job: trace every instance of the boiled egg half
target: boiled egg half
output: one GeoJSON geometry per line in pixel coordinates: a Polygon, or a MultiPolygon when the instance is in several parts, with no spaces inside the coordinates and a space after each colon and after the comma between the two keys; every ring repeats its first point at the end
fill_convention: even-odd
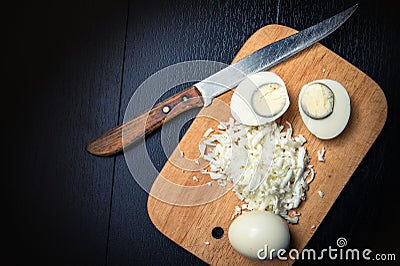
{"type": "Polygon", "coordinates": [[[234,220],[229,227],[228,237],[231,244],[236,251],[245,256],[252,259],[272,259],[277,256],[277,252],[281,249],[285,249],[288,248],[290,240],[290,235],[288,226],[279,215],[262,210],[253,210],[255,211],[245,212],[234,220]]]}
{"type": "Polygon", "coordinates": [[[343,85],[336,81],[328,79],[322,79],[313,81],[303,86],[300,92],[298,106],[303,121],[310,132],[317,137],[321,139],[331,139],[337,137],[345,128],[349,120],[351,111],[350,98],[346,90],[343,85]]]}
{"type": "Polygon", "coordinates": [[[285,84],[279,76],[272,72],[260,72],[248,76],[248,77],[241,82],[235,90],[231,100],[230,106],[233,117],[242,124],[252,126],[256,126],[271,122],[283,115],[283,114],[288,108],[290,104],[289,98],[285,84]]]}

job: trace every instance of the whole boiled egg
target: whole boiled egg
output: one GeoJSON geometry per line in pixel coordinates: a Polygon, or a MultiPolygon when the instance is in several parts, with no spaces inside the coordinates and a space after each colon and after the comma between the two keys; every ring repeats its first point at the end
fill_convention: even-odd
{"type": "Polygon", "coordinates": [[[253,259],[272,259],[277,256],[277,252],[281,249],[285,249],[288,248],[290,240],[290,235],[287,223],[279,216],[271,212],[260,210],[253,210],[255,211],[245,212],[234,220],[229,227],[228,236],[230,242],[234,249],[246,257],[253,259]]]}
{"type": "Polygon", "coordinates": [[[241,82],[235,90],[231,100],[230,106],[233,117],[239,122],[246,125],[253,126],[262,125],[275,120],[281,116],[288,108],[290,104],[289,98],[285,84],[279,76],[272,72],[259,72],[249,76],[241,82]]]}
{"type": "Polygon", "coordinates": [[[299,95],[299,110],[303,121],[310,132],[317,137],[321,139],[331,139],[337,137],[345,128],[349,120],[351,111],[350,97],[343,85],[336,81],[328,79],[322,79],[313,81],[303,86],[299,95]]]}

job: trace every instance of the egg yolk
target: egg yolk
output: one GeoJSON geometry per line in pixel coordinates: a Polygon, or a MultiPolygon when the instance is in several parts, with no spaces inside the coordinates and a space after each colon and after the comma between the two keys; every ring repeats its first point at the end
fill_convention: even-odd
{"type": "Polygon", "coordinates": [[[262,116],[271,117],[277,114],[284,108],[286,101],[284,88],[278,83],[270,83],[265,85],[264,85],[257,89],[254,93],[252,99],[252,104],[254,111],[258,114],[262,116]]]}

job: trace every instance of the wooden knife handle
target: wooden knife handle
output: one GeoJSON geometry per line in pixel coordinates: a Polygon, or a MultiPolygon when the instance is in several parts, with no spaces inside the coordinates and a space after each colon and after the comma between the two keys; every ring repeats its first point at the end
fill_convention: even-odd
{"type": "Polygon", "coordinates": [[[161,126],[165,122],[185,111],[193,108],[203,106],[203,102],[200,92],[193,86],[192,86],[156,105],[150,110],[141,114],[126,122],[108,131],[89,143],[86,147],[86,149],[89,153],[100,156],[104,156],[115,155],[123,150],[123,146],[127,146],[142,138],[161,126]],[[124,127],[124,145],[122,142],[122,130],[124,127]]]}

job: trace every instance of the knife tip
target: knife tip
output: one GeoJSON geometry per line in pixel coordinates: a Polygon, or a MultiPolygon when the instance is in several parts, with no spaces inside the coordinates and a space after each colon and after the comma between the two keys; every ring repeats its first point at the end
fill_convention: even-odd
{"type": "Polygon", "coordinates": [[[359,4],[360,3],[357,3],[355,4],[351,7],[349,9],[351,12],[352,13],[358,8],[359,4]]]}

